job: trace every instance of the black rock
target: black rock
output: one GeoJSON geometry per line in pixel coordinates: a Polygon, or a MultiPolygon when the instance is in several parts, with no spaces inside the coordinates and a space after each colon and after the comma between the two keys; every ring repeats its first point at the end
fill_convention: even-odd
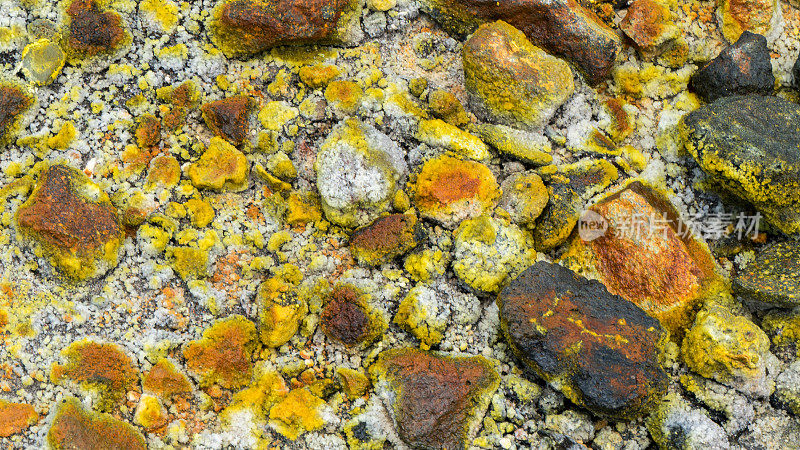
{"type": "Polygon", "coordinates": [[[793,86],[799,90],[800,90],[800,54],[793,68],[792,73],[793,82],[793,86]]]}
{"type": "Polygon", "coordinates": [[[770,60],[770,54],[765,37],[745,30],[736,42],[721,52],[718,56],[696,72],[690,80],[690,88],[694,91],[706,102],[711,102],[719,98],[732,95],[759,94],[768,95],[772,93],[775,81],[770,60]]]}

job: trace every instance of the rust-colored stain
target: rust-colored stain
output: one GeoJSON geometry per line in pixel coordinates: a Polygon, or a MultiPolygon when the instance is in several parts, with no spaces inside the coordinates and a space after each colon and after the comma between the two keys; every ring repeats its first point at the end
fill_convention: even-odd
{"type": "Polygon", "coordinates": [[[354,346],[362,342],[370,334],[370,319],[363,306],[359,301],[359,293],[353,288],[349,286],[337,286],[332,293],[330,300],[324,308],[321,315],[321,325],[324,333],[331,338],[348,346],[354,346]]]}
{"type": "Polygon", "coordinates": [[[398,433],[403,440],[415,448],[427,448],[460,449],[465,447],[467,435],[465,428],[479,396],[497,382],[497,375],[483,358],[446,358],[415,349],[389,351],[382,365],[386,373],[396,384],[399,389],[399,397],[395,405],[398,433]]]}
{"type": "Polygon", "coordinates": [[[67,9],[67,13],[70,18],[68,43],[70,47],[83,52],[90,56],[113,49],[123,41],[125,34],[119,15],[111,11],[102,12],[96,0],[74,0],[67,9]]]}
{"type": "Polygon", "coordinates": [[[39,416],[31,405],[23,404],[11,403],[0,400],[0,437],[7,437],[20,432],[38,421],[39,416]]]}
{"type": "Polygon", "coordinates": [[[625,17],[619,25],[622,30],[629,36],[638,47],[643,48],[648,48],[656,44],[656,40],[662,32],[664,24],[669,17],[665,17],[666,8],[659,3],[649,0],[636,0],[631,4],[625,17]]]}
{"type": "Polygon", "coordinates": [[[41,179],[31,198],[18,212],[18,221],[21,226],[34,232],[47,243],[62,248],[89,252],[99,248],[107,242],[119,236],[122,232],[116,211],[111,204],[98,204],[86,201],[77,194],[74,187],[76,172],[66,166],[54,165],[49,168],[41,175],[41,179]]]}
{"type": "Polygon", "coordinates": [[[150,392],[163,398],[167,399],[177,394],[184,394],[192,391],[192,387],[186,376],[177,371],[173,364],[166,359],[162,359],[151,368],[151,370],[144,374],[142,384],[144,391],[150,392]]]}
{"type": "Polygon", "coordinates": [[[251,359],[252,353],[257,344],[255,326],[249,321],[240,316],[233,317],[216,323],[204,332],[202,340],[189,343],[183,353],[188,368],[202,376],[201,385],[207,386],[216,383],[225,388],[235,388],[244,386],[250,381],[252,373],[252,364],[251,359]]]}
{"type": "Polygon", "coordinates": [[[246,139],[248,131],[248,116],[252,104],[250,98],[243,96],[236,96],[204,104],[201,108],[204,120],[213,133],[224,138],[235,145],[239,145],[246,139]]]}
{"type": "Polygon", "coordinates": [[[24,94],[20,89],[10,86],[0,86],[0,142],[2,142],[7,138],[6,134],[10,131],[18,116],[32,105],[33,99],[24,94]]]}
{"type": "Polygon", "coordinates": [[[97,450],[117,449],[140,450],[146,450],[146,444],[142,434],[126,423],[104,414],[94,414],[84,409],[76,399],[70,399],[59,407],[47,436],[51,448],[66,449],[97,450]]]}

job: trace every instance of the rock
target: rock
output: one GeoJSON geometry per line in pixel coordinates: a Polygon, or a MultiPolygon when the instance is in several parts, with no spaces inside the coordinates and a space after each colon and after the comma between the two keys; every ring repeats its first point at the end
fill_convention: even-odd
{"type": "Polygon", "coordinates": [[[715,263],[706,245],[696,239],[680,220],[679,213],[664,194],[640,182],[634,182],[624,189],[602,198],[584,213],[578,232],[570,242],[569,247],[562,257],[564,264],[574,271],[602,282],[610,292],[631,301],[655,318],[676,337],[680,338],[686,328],[690,326],[699,303],[716,292],[719,282],[714,270],[715,263]],[[589,228],[594,219],[599,222],[597,228],[589,228]]]}
{"type": "Polygon", "coordinates": [[[368,225],[390,206],[393,197],[397,189],[397,182],[408,172],[402,149],[393,141],[373,127],[362,123],[354,119],[348,119],[338,125],[329,135],[319,150],[315,166],[317,174],[317,185],[322,202],[322,208],[328,220],[339,225],[352,228],[368,225]]]}
{"type": "Polygon", "coordinates": [[[10,436],[16,434],[38,422],[39,417],[32,405],[13,403],[0,399],[0,438],[10,436]]]}
{"type": "Polygon", "coordinates": [[[734,288],[741,294],[763,302],[779,306],[792,307],[800,305],[800,242],[790,240],[772,245],[758,252],[754,260],[736,274],[733,281],[734,288]]]}
{"type": "Polygon", "coordinates": [[[243,387],[250,383],[252,377],[253,365],[251,359],[254,352],[258,346],[258,338],[255,325],[242,316],[237,315],[217,321],[203,332],[202,339],[188,343],[183,352],[187,368],[198,375],[200,387],[208,388],[215,384],[227,389],[234,389],[243,387]]]}
{"type": "Polygon", "coordinates": [[[247,188],[249,164],[245,155],[222,138],[213,137],[206,150],[198,161],[188,166],[187,174],[194,186],[200,189],[223,190],[239,191],[247,188]]]}
{"type": "Polygon", "coordinates": [[[414,204],[419,210],[421,217],[437,221],[447,228],[454,228],[464,219],[478,216],[494,207],[500,194],[498,183],[488,167],[480,163],[462,160],[445,155],[426,161],[411,187],[411,195],[414,204]]]}
{"type": "Polygon", "coordinates": [[[118,449],[143,450],[147,449],[145,438],[138,430],[130,425],[107,414],[99,413],[94,413],[83,408],[79,401],[73,398],[69,399],[61,403],[56,412],[46,437],[49,448],[60,449],[83,449],[87,450],[118,449]]]}
{"type": "Polygon", "coordinates": [[[649,316],[633,303],[610,293],[598,281],[586,279],[559,265],[541,261],[529,268],[502,290],[497,299],[503,332],[511,348],[523,363],[577,404],[603,417],[628,419],[641,415],[654,405],[665,391],[667,378],[659,362],[660,347],[666,336],[657,320],[649,316]]]}
{"type": "Polygon", "coordinates": [[[669,44],[680,36],[679,30],[672,19],[670,9],[664,4],[655,0],[634,0],[629,6],[625,16],[619,25],[620,29],[630,38],[643,56],[649,59],[664,51],[669,44]]]}
{"type": "Polygon", "coordinates": [[[535,244],[538,251],[548,251],[566,242],[578,221],[586,201],[606,188],[619,177],[617,169],[610,163],[602,159],[581,161],[577,163],[556,167],[547,168],[539,172],[548,187],[549,197],[548,205],[538,219],[534,231],[535,244]]]}
{"type": "Polygon", "coordinates": [[[536,260],[536,252],[533,248],[532,235],[514,225],[502,222],[487,215],[483,215],[475,218],[464,220],[453,234],[454,242],[454,258],[452,266],[457,277],[471,288],[482,293],[496,293],[502,288],[507,280],[516,276],[536,260]]]}
{"type": "Polygon", "coordinates": [[[772,93],[775,83],[767,41],[763,36],[745,31],[735,43],[723,50],[717,57],[697,71],[690,80],[690,86],[705,102],[712,102],[718,98],[733,95],[759,94],[768,95],[772,93]]]}
{"type": "Polygon", "coordinates": [[[122,19],[118,13],[110,10],[102,10],[99,0],[72,0],[66,10],[68,18],[64,38],[67,60],[72,64],[81,64],[88,59],[103,54],[110,54],[117,53],[133,39],[125,28],[122,19]]]}
{"type": "Polygon", "coordinates": [[[713,421],[700,409],[691,408],[688,402],[675,394],[670,394],[657,410],[647,420],[647,426],[651,435],[660,448],[688,450],[699,449],[728,450],[730,446],[725,430],[713,421]]]}
{"type": "Polygon", "coordinates": [[[796,418],[780,410],[770,409],[758,417],[753,421],[745,432],[737,436],[736,442],[743,448],[752,448],[783,449],[787,447],[787,443],[795,443],[800,441],[800,426],[796,418]]]}
{"type": "Polygon", "coordinates": [[[89,340],[82,340],[73,343],[61,352],[67,360],[66,365],[54,364],[51,371],[51,378],[54,383],[60,384],[67,380],[79,383],[81,389],[84,393],[91,392],[98,394],[99,398],[98,407],[104,411],[111,412],[126,400],[127,392],[137,389],[139,374],[130,357],[124,353],[117,344],[103,344],[89,340]]]}
{"type": "MultiPolygon", "coordinates": [[[[161,123],[156,117],[151,114],[146,114],[138,118],[138,124],[134,134],[137,141],[137,145],[141,148],[152,147],[158,144],[161,139],[161,123]]],[[[167,158],[167,156],[163,156],[160,158],[167,158]]]]}
{"type": "Polygon", "coordinates": [[[508,213],[512,222],[531,229],[535,227],[535,222],[544,209],[548,202],[549,194],[540,176],[531,172],[513,174],[506,178],[501,185],[502,194],[498,206],[508,213]]]}
{"type": "Polygon", "coordinates": [[[480,303],[476,296],[463,293],[444,283],[420,283],[411,289],[399,305],[394,321],[420,340],[420,346],[426,350],[442,341],[448,325],[467,325],[477,322],[480,317],[480,303]]]}
{"type": "Polygon", "coordinates": [[[249,125],[248,116],[253,105],[251,98],[244,96],[234,96],[202,105],[201,109],[203,118],[206,124],[216,136],[219,136],[227,140],[234,145],[240,145],[247,137],[249,125]]]}
{"type": "Polygon", "coordinates": [[[486,160],[491,156],[486,145],[477,137],[467,132],[463,131],[457,127],[439,119],[420,121],[419,127],[416,138],[422,142],[432,147],[441,147],[452,151],[455,155],[469,159],[478,160],[486,160]]]}
{"type": "Polygon", "coordinates": [[[573,0],[523,0],[512,2],[491,2],[483,0],[423,0],[422,7],[449,32],[464,35],[471,33],[484,21],[502,20],[522,31],[535,45],[556,56],[562,57],[576,66],[583,74],[590,85],[595,85],[609,76],[621,46],[620,38],[592,12],[573,0]]]}
{"type": "Polygon", "coordinates": [[[750,31],[765,36],[768,42],[773,42],[785,27],[779,0],[722,0],[718,4],[716,15],[719,26],[724,37],[727,41],[732,43],[738,40],[744,31],[750,31]]]}
{"type": "Polygon", "coordinates": [[[39,170],[37,184],[32,194],[17,212],[17,223],[22,234],[29,237],[48,254],[53,265],[63,274],[76,281],[82,281],[102,275],[117,265],[124,235],[116,209],[106,194],[82,172],[63,165],[53,165],[39,170]]]}
{"type": "Polygon", "coordinates": [[[765,314],[761,321],[760,326],[767,334],[771,339],[773,352],[784,360],[793,361],[800,355],[800,312],[782,310],[776,308],[765,314]]]}
{"type": "Polygon", "coordinates": [[[406,253],[416,247],[420,241],[422,230],[415,215],[393,214],[378,219],[366,227],[358,229],[351,235],[349,246],[352,255],[362,264],[369,266],[376,266],[384,264],[406,253]]]}
{"type": "Polygon", "coordinates": [[[553,160],[551,153],[552,147],[548,139],[541,134],[519,130],[501,125],[483,124],[477,126],[476,130],[481,139],[505,155],[532,165],[539,166],[551,164],[553,160]]]}
{"type": "Polygon", "coordinates": [[[134,414],[134,422],[149,431],[153,431],[166,425],[169,420],[167,410],[158,398],[151,395],[143,394],[140,399],[134,414]]]}
{"type": "Polygon", "coordinates": [[[747,318],[735,315],[723,306],[712,303],[698,313],[694,324],[684,338],[681,352],[688,367],[703,377],[713,379],[721,383],[732,387],[748,395],[765,396],[770,395],[770,387],[766,377],[767,361],[769,354],[769,340],[764,332],[747,318]]]}
{"type": "Polygon", "coordinates": [[[326,336],[349,347],[354,347],[364,344],[370,343],[379,337],[384,331],[386,326],[381,317],[368,307],[365,295],[355,287],[347,285],[340,285],[335,287],[323,309],[320,318],[320,326],[326,336]]]}
{"type": "Polygon", "coordinates": [[[696,160],[700,166],[721,189],[753,204],[774,227],[787,234],[800,233],[800,130],[796,125],[800,120],[800,106],[777,97],[748,96],[723,97],[684,116],[679,127],[687,150],[696,160]]]}
{"type": "Polygon", "coordinates": [[[261,342],[268,347],[276,348],[281,346],[290,340],[297,332],[301,322],[308,313],[308,304],[297,295],[297,286],[303,278],[296,267],[287,265],[282,268],[280,273],[264,281],[259,288],[256,299],[260,312],[259,317],[261,342]]]}
{"type": "Polygon", "coordinates": [[[733,389],[705,378],[688,373],[680,376],[681,385],[693,398],[701,403],[711,411],[724,416],[727,420],[723,425],[729,436],[738,434],[746,428],[753,420],[755,416],[754,402],[749,398],[737,392],[733,389]]]}
{"type": "Polygon", "coordinates": [[[574,92],[572,72],[565,62],[548,54],[531,44],[522,32],[505,22],[500,21],[482,25],[465,43],[462,52],[466,88],[470,96],[470,104],[474,112],[483,120],[533,130],[541,129],[556,111],[574,92]]]}
{"type": "Polygon", "coordinates": [[[175,395],[186,394],[192,392],[192,386],[186,376],[178,371],[174,363],[167,359],[162,358],[147,372],[142,376],[142,388],[144,392],[154,394],[160,398],[168,400],[175,395]]]}
{"type": "Polygon", "coordinates": [[[39,86],[49,85],[54,81],[60,73],[66,61],[66,56],[58,44],[47,39],[41,39],[27,45],[24,49],[22,55],[22,70],[26,77],[39,86]]]}
{"type": "Polygon", "coordinates": [[[437,88],[428,94],[428,104],[433,115],[456,127],[464,126],[471,121],[465,110],[461,102],[451,92],[437,88]]]}
{"type": "Polygon", "coordinates": [[[35,102],[34,97],[21,87],[14,84],[6,83],[0,83],[0,148],[12,142],[12,140],[16,135],[22,121],[22,117],[25,112],[31,109],[35,102]]]}
{"type": "Polygon", "coordinates": [[[343,367],[336,368],[336,377],[338,381],[342,386],[342,390],[349,398],[354,399],[358,398],[366,394],[370,387],[370,382],[368,376],[359,371],[343,367]]]}
{"type": "Polygon", "coordinates": [[[459,449],[467,447],[480,427],[482,417],[488,406],[492,395],[498,387],[500,379],[490,362],[481,356],[473,357],[449,357],[413,349],[391,349],[383,352],[370,370],[375,389],[386,407],[390,412],[400,439],[413,448],[438,448],[459,449]]]}
{"type": "Polygon", "coordinates": [[[324,416],[328,407],[324,400],[314,395],[306,388],[292,390],[280,401],[269,410],[269,425],[282,435],[292,440],[296,440],[303,433],[317,430],[323,427],[326,423],[324,416]]]}
{"type": "Polygon", "coordinates": [[[266,0],[226,0],[218,3],[212,12],[209,27],[209,36],[214,44],[229,57],[246,56],[255,54],[270,48],[283,45],[328,44],[351,43],[361,38],[360,21],[361,9],[360,2],[351,0],[296,0],[286,1],[266,0]]]}
{"type": "Polygon", "coordinates": [[[360,107],[363,95],[363,91],[360,85],[354,81],[344,80],[336,80],[330,82],[325,89],[325,98],[329,103],[333,107],[345,115],[354,115],[360,107]]]}
{"type": "Polygon", "coordinates": [[[775,391],[773,395],[774,401],[781,407],[791,412],[796,416],[800,416],[800,360],[794,362],[776,378],[775,391]]]}
{"type": "Polygon", "coordinates": [[[800,90],[800,56],[798,56],[798,58],[793,67],[792,72],[792,85],[799,90],[800,90]]]}

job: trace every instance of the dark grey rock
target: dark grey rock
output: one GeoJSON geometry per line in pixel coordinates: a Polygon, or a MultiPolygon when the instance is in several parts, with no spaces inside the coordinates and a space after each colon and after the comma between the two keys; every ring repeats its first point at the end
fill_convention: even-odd
{"type": "Polygon", "coordinates": [[[732,95],[757,94],[768,95],[772,93],[775,81],[770,60],[770,54],[765,37],[746,30],[735,43],[725,49],[714,59],[696,72],[690,80],[690,86],[705,102],[711,102],[719,98],[732,95]]]}

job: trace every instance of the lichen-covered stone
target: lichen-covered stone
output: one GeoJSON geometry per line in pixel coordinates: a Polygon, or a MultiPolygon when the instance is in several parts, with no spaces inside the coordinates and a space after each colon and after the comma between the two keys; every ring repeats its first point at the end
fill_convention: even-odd
{"type": "Polygon", "coordinates": [[[740,293],[760,301],[780,306],[793,307],[800,304],[800,242],[790,240],[785,242],[777,243],[759,251],[754,260],[736,274],[734,278],[734,288],[740,293]]]}
{"type": "Polygon", "coordinates": [[[595,85],[609,76],[621,46],[621,41],[614,31],[593,13],[574,0],[558,0],[554,1],[534,0],[523,0],[511,2],[503,2],[480,0],[423,0],[422,7],[449,32],[464,35],[470,34],[484,21],[502,20],[524,32],[533,43],[553,55],[565,58],[577,67],[583,74],[591,85],[595,85]]]}
{"type": "Polygon", "coordinates": [[[338,380],[342,387],[343,392],[349,397],[353,399],[363,396],[368,390],[370,386],[369,378],[363,373],[359,371],[343,367],[336,369],[337,380],[338,380]]]}
{"type": "Polygon", "coordinates": [[[251,98],[240,95],[215,101],[201,106],[201,110],[204,121],[214,134],[227,140],[234,145],[241,145],[247,137],[249,126],[248,116],[253,105],[251,98]]]}
{"type": "Polygon", "coordinates": [[[680,34],[679,30],[672,19],[668,6],[656,0],[636,0],[630,3],[626,14],[619,26],[645,57],[653,57],[671,41],[677,38],[680,34]]]}
{"type": "Polygon", "coordinates": [[[536,166],[548,165],[553,161],[551,144],[547,138],[540,134],[516,129],[501,125],[489,124],[481,124],[475,128],[481,139],[505,155],[536,166]]]}
{"type": "Polygon", "coordinates": [[[269,425],[284,436],[292,440],[296,440],[303,433],[317,430],[323,427],[326,423],[322,412],[327,405],[322,399],[313,395],[308,389],[303,388],[293,390],[269,410],[269,425]]]}
{"type": "Polygon", "coordinates": [[[651,436],[661,449],[678,449],[687,450],[692,449],[725,450],[730,448],[727,436],[724,429],[717,424],[700,409],[692,408],[688,402],[675,394],[669,394],[654,413],[647,420],[647,427],[651,436]]]}
{"type": "Polygon", "coordinates": [[[87,391],[96,391],[100,397],[99,408],[104,411],[113,411],[119,403],[124,402],[128,391],[136,389],[139,380],[138,369],[133,365],[133,361],[115,344],[103,344],[88,340],[73,342],[62,353],[67,359],[66,365],[54,364],[51,373],[51,380],[58,385],[66,380],[70,380],[80,384],[81,388],[87,391]]]}
{"type": "Polygon", "coordinates": [[[537,220],[534,235],[537,251],[548,251],[566,242],[578,221],[586,201],[593,196],[600,193],[619,177],[618,170],[610,163],[604,160],[585,160],[579,162],[539,172],[548,188],[549,196],[548,205],[537,220]]]}
{"type": "Polygon", "coordinates": [[[498,375],[488,360],[480,356],[467,358],[449,357],[413,349],[395,349],[384,351],[377,362],[370,370],[376,391],[391,414],[400,439],[414,448],[433,448],[466,449],[480,426],[482,417],[500,380],[498,375]]]}
{"type": "MultiPolygon", "coordinates": [[[[639,182],[634,182],[624,189],[600,200],[588,210],[598,215],[608,227],[601,236],[591,234],[591,230],[583,229],[572,240],[562,259],[572,270],[603,282],[610,292],[631,301],[657,319],[676,336],[680,336],[690,324],[699,303],[713,292],[719,280],[714,271],[714,261],[707,247],[684,229],[680,229],[679,215],[666,196],[654,189],[639,182]]],[[[588,221],[580,226],[588,226],[588,221]]]]}
{"type": "Polygon", "coordinates": [[[170,360],[162,358],[147,372],[142,376],[142,387],[144,392],[153,394],[161,398],[168,400],[175,395],[186,394],[192,392],[192,387],[186,375],[182,374],[170,360]]]}
{"type": "Polygon", "coordinates": [[[221,190],[225,189],[234,190],[241,190],[247,187],[249,164],[245,155],[222,138],[213,137],[208,147],[199,160],[188,167],[187,174],[195,187],[203,189],[221,190]]]}
{"type": "Polygon", "coordinates": [[[722,50],[718,56],[698,70],[692,77],[690,81],[690,86],[705,102],[711,102],[721,97],[736,95],[756,94],[767,95],[772,93],[775,81],[772,71],[770,53],[766,39],[762,36],[746,30],[734,44],[722,50]]]}
{"type": "Polygon", "coordinates": [[[712,379],[735,388],[743,393],[760,396],[770,395],[770,386],[766,379],[767,358],[770,342],[764,331],[745,317],[735,315],[724,306],[712,303],[698,313],[694,324],[685,336],[682,347],[682,355],[689,368],[704,377],[712,379]]]}
{"type": "Polygon", "coordinates": [[[440,119],[420,121],[419,128],[416,137],[422,142],[433,147],[439,147],[447,149],[451,151],[458,156],[479,161],[487,159],[491,156],[486,145],[479,138],[467,132],[463,131],[457,127],[440,119]]]}
{"type": "Polygon", "coordinates": [[[415,215],[393,214],[378,219],[369,225],[354,231],[350,238],[349,247],[352,255],[362,264],[369,266],[375,266],[387,263],[393,259],[406,253],[418,245],[421,238],[421,228],[415,215]]]}
{"type": "Polygon", "coordinates": [[[779,0],[722,0],[717,3],[716,16],[723,36],[730,43],[736,42],[744,31],[750,31],[765,36],[769,42],[773,42],[782,31],[784,26],[784,21],[779,0]]]}
{"type": "Polygon", "coordinates": [[[778,97],[747,96],[723,97],[684,116],[679,127],[687,150],[718,187],[753,204],[764,216],[767,221],[784,233],[791,234],[800,232],[800,130],[796,125],[800,120],[800,106],[778,97]]]}
{"type": "Polygon", "coordinates": [[[396,143],[373,127],[352,118],[341,123],[330,133],[320,149],[315,164],[317,175],[317,187],[321,196],[323,210],[327,219],[336,224],[347,227],[365,226],[374,220],[389,207],[397,188],[397,183],[407,171],[406,163],[401,149],[396,143]]]}
{"type": "Polygon", "coordinates": [[[147,430],[151,431],[162,427],[168,423],[168,413],[165,407],[157,397],[147,394],[143,394],[140,399],[134,414],[134,420],[136,424],[140,425],[147,430]]]}
{"type": "Polygon", "coordinates": [[[113,450],[147,450],[146,440],[141,433],[130,425],[107,414],[99,413],[94,413],[83,408],[81,404],[73,397],[61,403],[57,410],[51,426],[47,433],[47,442],[52,449],[113,450]]]}
{"type": "Polygon", "coordinates": [[[454,258],[452,266],[457,277],[471,288],[479,292],[490,293],[497,293],[509,278],[513,278],[535,261],[537,252],[533,249],[532,236],[515,225],[505,223],[486,215],[464,220],[454,232],[454,258]]]}
{"type": "Polygon", "coordinates": [[[102,275],[117,265],[124,235],[116,209],[106,194],[82,172],[63,165],[54,165],[40,169],[38,175],[38,181],[32,194],[17,212],[17,223],[22,234],[30,237],[42,247],[55,267],[66,276],[77,281],[81,281],[102,275]]]}
{"type": "Polygon", "coordinates": [[[13,403],[0,399],[0,438],[7,437],[18,433],[38,422],[39,416],[33,406],[26,404],[21,404],[13,403]]]}
{"type": "Polygon", "coordinates": [[[21,123],[23,114],[31,108],[35,102],[34,97],[32,96],[21,87],[15,84],[8,83],[0,81],[0,149],[11,141],[16,135],[19,127],[21,123]]]}
{"type": "Polygon", "coordinates": [[[266,280],[259,288],[256,301],[260,309],[259,321],[260,325],[259,329],[262,343],[268,347],[278,347],[286,343],[296,334],[301,322],[308,312],[308,306],[305,301],[297,297],[297,285],[301,280],[301,276],[295,267],[285,265],[281,273],[266,280]]]}
{"type": "Polygon", "coordinates": [[[572,401],[599,415],[614,418],[631,418],[641,415],[656,403],[664,393],[667,378],[659,362],[660,346],[666,336],[659,323],[634,304],[616,295],[609,293],[601,283],[581,277],[568,269],[559,265],[540,261],[529,268],[507,286],[497,298],[503,331],[510,346],[525,364],[547,381],[558,388],[572,401]]]}
{"type": "Polygon", "coordinates": [[[151,189],[160,186],[166,188],[174,187],[180,181],[181,171],[180,165],[176,158],[172,156],[160,156],[153,159],[150,163],[145,183],[146,188],[151,189]]]}
{"type": "Polygon", "coordinates": [[[540,129],[552,116],[557,108],[574,93],[573,73],[565,62],[549,55],[532,44],[522,32],[505,22],[499,21],[481,26],[464,45],[462,53],[466,88],[470,95],[470,103],[474,111],[484,120],[526,129],[540,129]]]}
{"type": "Polygon", "coordinates": [[[320,325],[322,330],[328,337],[349,347],[353,347],[373,341],[386,329],[381,317],[369,309],[366,296],[357,288],[347,285],[339,285],[334,288],[323,308],[320,318],[320,325]]]}
{"type": "Polygon", "coordinates": [[[536,220],[547,205],[549,196],[547,189],[539,175],[525,172],[513,174],[505,179],[501,185],[502,194],[498,206],[508,213],[511,221],[524,227],[534,228],[536,220]]]}
{"type": "Polygon", "coordinates": [[[360,37],[360,2],[349,0],[295,0],[287,1],[265,0],[226,0],[218,3],[211,15],[209,26],[209,34],[212,42],[230,57],[251,55],[276,46],[293,44],[334,43],[352,42],[360,37]]]}
{"type": "Polygon", "coordinates": [[[486,165],[471,161],[465,161],[444,155],[427,161],[422,167],[411,189],[413,202],[419,210],[421,217],[436,220],[448,228],[454,228],[464,219],[477,216],[494,207],[500,194],[498,183],[486,165]]]}
{"type": "Polygon", "coordinates": [[[161,139],[161,123],[156,117],[150,114],[145,114],[139,118],[138,122],[139,122],[134,133],[137,141],[137,145],[142,148],[151,147],[157,145],[161,139]]]}
{"type": "Polygon", "coordinates": [[[58,44],[47,39],[41,39],[27,45],[24,49],[22,55],[22,70],[26,77],[32,81],[37,85],[42,86],[51,84],[61,72],[66,60],[66,56],[58,44]]]}
{"type": "Polygon", "coordinates": [[[106,55],[115,53],[131,41],[131,37],[118,13],[104,8],[109,2],[101,0],[72,0],[66,10],[67,24],[64,34],[64,44],[68,61],[72,63],[81,63],[90,58],[100,55],[106,55]]]}
{"type": "Polygon", "coordinates": [[[790,411],[796,416],[800,415],[800,361],[795,361],[783,372],[776,378],[776,382],[775,391],[773,397],[778,405],[790,411]]]}
{"type": "Polygon", "coordinates": [[[453,93],[442,89],[436,89],[428,94],[428,104],[432,114],[448,123],[458,127],[468,124],[470,120],[461,102],[457,99],[453,93]]]}
{"type": "Polygon", "coordinates": [[[325,97],[331,105],[345,114],[351,115],[356,113],[361,103],[363,91],[360,85],[354,81],[344,80],[336,80],[329,83],[325,90],[325,97]]]}
{"type": "Polygon", "coordinates": [[[412,288],[401,301],[394,319],[395,323],[401,326],[420,340],[420,346],[426,350],[442,341],[449,324],[466,325],[476,322],[479,318],[478,312],[480,308],[479,300],[473,295],[462,293],[453,288],[442,283],[421,283],[412,288]]]}
{"type": "Polygon", "coordinates": [[[258,340],[256,327],[253,323],[242,316],[233,316],[217,321],[203,332],[202,339],[188,343],[183,352],[187,367],[198,376],[200,386],[207,388],[215,383],[224,388],[235,389],[246,385],[251,381],[253,365],[251,360],[253,353],[258,348],[258,340]]]}
{"type": "Polygon", "coordinates": [[[777,309],[769,312],[762,319],[760,326],[767,334],[771,339],[773,352],[777,354],[786,354],[790,359],[800,355],[800,315],[796,312],[777,309]]]}

